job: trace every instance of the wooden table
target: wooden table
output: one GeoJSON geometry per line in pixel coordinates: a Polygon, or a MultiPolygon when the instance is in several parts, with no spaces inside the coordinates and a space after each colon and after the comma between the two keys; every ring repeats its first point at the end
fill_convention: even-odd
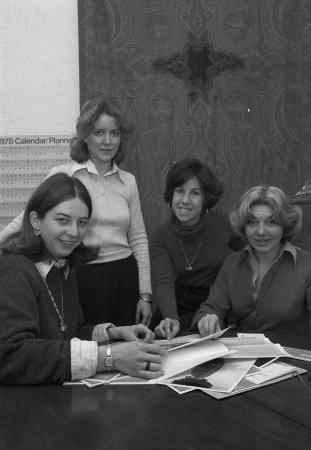
{"type": "MultiPolygon", "coordinates": [[[[102,386],[91,389],[81,386],[48,386],[28,387],[0,386],[0,450],[97,450],[123,449],[128,450],[193,449],[222,450],[226,449],[259,450],[284,450],[288,449],[303,450],[311,449],[311,395],[297,377],[222,400],[216,400],[207,395],[197,391],[180,396],[165,386],[102,386]]],[[[272,340],[294,347],[311,348],[311,338],[278,336],[266,334],[272,340]]],[[[294,360],[287,361],[311,371],[311,363],[294,360]]],[[[306,374],[301,376],[311,393],[311,382],[306,374]]]]}

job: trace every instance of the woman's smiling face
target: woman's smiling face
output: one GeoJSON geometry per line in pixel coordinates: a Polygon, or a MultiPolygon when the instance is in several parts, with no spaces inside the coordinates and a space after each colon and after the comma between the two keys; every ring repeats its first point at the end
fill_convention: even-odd
{"type": "Polygon", "coordinates": [[[256,205],[251,208],[252,217],[250,219],[248,223],[245,227],[245,235],[249,244],[251,245],[258,256],[262,255],[271,256],[272,259],[278,255],[280,247],[280,242],[283,235],[283,227],[275,222],[273,211],[270,205],[263,204],[261,205],[256,205]]]}
{"type": "Polygon", "coordinates": [[[30,212],[30,219],[35,228],[40,230],[41,237],[51,257],[55,260],[69,256],[82,241],[87,230],[87,226],[89,219],[89,211],[87,206],[81,199],[76,197],[62,202],[57,205],[46,213],[44,217],[40,219],[35,211],[30,212]]]}
{"type": "Polygon", "coordinates": [[[194,176],[182,185],[175,188],[173,195],[172,202],[172,209],[176,217],[181,224],[185,226],[189,226],[193,225],[198,222],[201,214],[204,202],[204,194],[200,183],[197,177],[194,176]]]}

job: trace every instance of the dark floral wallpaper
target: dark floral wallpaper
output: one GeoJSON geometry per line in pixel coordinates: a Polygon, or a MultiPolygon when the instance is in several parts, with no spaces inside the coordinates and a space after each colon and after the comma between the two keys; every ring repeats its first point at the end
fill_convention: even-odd
{"type": "MultiPolygon", "coordinates": [[[[81,103],[99,93],[114,97],[134,127],[134,133],[126,148],[127,157],[122,166],[135,174],[139,187],[146,226],[149,233],[168,216],[168,209],[162,198],[166,173],[175,160],[191,156],[197,157],[207,162],[225,184],[225,193],[218,205],[228,211],[234,202],[247,188],[261,183],[278,186],[290,195],[299,189],[311,175],[311,1],[305,0],[79,0],[80,80],[81,103]]],[[[311,250],[311,205],[303,206],[304,220],[302,233],[298,243],[311,250]]]]}

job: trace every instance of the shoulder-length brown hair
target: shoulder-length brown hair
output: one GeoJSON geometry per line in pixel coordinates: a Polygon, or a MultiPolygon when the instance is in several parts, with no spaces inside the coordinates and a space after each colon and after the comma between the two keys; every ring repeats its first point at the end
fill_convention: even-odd
{"type": "Polygon", "coordinates": [[[79,163],[86,162],[90,157],[88,147],[85,141],[92,132],[94,128],[95,123],[101,114],[105,114],[114,118],[121,133],[121,142],[117,153],[113,160],[119,165],[123,160],[125,155],[123,150],[122,141],[127,138],[132,130],[130,125],[125,123],[125,119],[121,115],[119,108],[112,99],[110,100],[106,98],[99,97],[86,101],[81,110],[80,115],[77,120],[76,129],[76,135],[72,140],[70,146],[70,155],[71,159],[79,163]]]}
{"type": "MultiPolygon", "coordinates": [[[[30,212],[35,211],[40,219],[43,219],[48,212],[60,203],[71,199],[78,198],[88,207],[88,216],[90,219],[92,212],[92,200],[84,184],[77,178],[71,177],[64,173],[58,173],[44,180],[36,189],[31,196],[26,206],[20,231],[8,237],[1,246],[3,253],[16,253],[31,256],[34,261],[38,261],[46,254],[47,250],[45,245],[41,237],[34,234],[30,219],[30,212]]],[[[81,243],[68,258],[72,264],[77,263],[84,263],[96,258],[98,253],[98,249],[93,247],[88,247],[81,243]]]]}

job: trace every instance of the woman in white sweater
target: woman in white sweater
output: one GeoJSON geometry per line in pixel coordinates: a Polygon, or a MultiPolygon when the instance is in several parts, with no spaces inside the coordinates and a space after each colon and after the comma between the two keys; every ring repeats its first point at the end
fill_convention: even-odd
{"type": "MultiPolygon", "coordinates": [[[[143,220],[135,176],[117,167],[124,157],[120,138],[128,132],[123,126],[120,114],[101,97],[85,102],[77,122],[76,137],[72,140],[70,154],[72,162],[52,169],[48,176],[60,172],[64,172],[81,180],[87,188],[91,196],[93,204],[93,212],[84,242],[87,245],[99,246],[99,257],[94,261],[77,269],[80,299],[87,323],[94,324],[108,321],[121,326],[141,322],[148,326],[151,315],[151,288],[148,243],[143,220]]],[[[0,233],[0,241],[21,227],[22,213],[0,233]]]]}

